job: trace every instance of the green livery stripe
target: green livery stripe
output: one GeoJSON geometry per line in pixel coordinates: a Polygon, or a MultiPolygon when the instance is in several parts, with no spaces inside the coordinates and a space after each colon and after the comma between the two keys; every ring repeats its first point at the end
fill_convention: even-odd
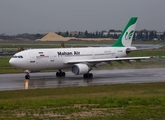
{"type": "Polygon", "coordinates": [[[122,31],[122,33],[116,42],[112,45],[112,47],[126,47],[122,44],[122,38],[123,38],[123,35],[127,41],[129,39],[132,38],[133,35],[134,33],[134,30],[131,31],[129,31],[129,33],[128,32],[126,32],[128,28],[134,24],[136,24],[138,18],[137,17],[132,17],[132,18],[131,17],[125,28],[124,28],[124,30],[122,31]],[[124,36],[124,34],[126,35],[124,36]],[[126,33],[125,33],[126,32],[126,33]]]}

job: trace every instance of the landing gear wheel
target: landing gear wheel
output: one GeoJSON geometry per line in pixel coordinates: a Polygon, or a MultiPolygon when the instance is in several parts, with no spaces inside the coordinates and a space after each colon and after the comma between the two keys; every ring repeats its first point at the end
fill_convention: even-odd
{"type": "Polygon", "coordinates": [[[65,72],[57,72],[56,75],[58,77],[65,77],[66,73],[65,75],[65,72]]]}
{"type": "Polygon", "coordinates": [[[62,72],[62,76],[65,77],[65,72],[62,72]]]}
{"type": "Polygon", "coordinates": [[[25,74],[25,79],[30,79],[30,75],[28,73],[26,76],[25,74]]]}
{"type": "Polygon", "coordinates": [[[91,78],[93,78],[93,74],[91,72],[89,75],[89,78],[93,79],[91,78]]]}
{"type": "Polygon", "coordinates": [[[59,77],[59,72],[56,72],[56,76],[59,77]]]}
{"type": "Polygon", "coordinates": [[[91,73],[87,73],[83,75],[84,78],[88,78],[92,79],[93,78],[93,74],[91,73]]]}

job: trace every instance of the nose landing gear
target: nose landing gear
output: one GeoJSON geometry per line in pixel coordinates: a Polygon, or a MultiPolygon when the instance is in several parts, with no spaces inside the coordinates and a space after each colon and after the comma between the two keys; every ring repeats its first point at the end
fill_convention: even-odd
{"type": "Polygon", "coordinates": [[[25,76],[25,79],[30,79],[30,76],[28,72],[25,76]]]}
{"type": "Polygon", "coordinates": [[[25,78],[25,79],[29,80],[30,78],[30,74],[29,76],[30,71],[29,70],[25,70],[24,73],[26,73],[25,78]]]}

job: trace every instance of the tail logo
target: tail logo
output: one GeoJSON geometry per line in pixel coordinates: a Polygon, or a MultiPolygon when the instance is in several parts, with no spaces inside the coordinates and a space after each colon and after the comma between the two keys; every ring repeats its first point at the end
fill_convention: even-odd
{"type": "Polygon", "coordinates": [[[123,46],[130,46],[131,44],[134,33],[135,27],[136,24],[134,24],[129,27],[128,28],[124,34],[122,38],[122,42],[123,46]]]}
{"type": "Polygon", "coordinates": [[[126,26],[122,32],[122,33],[118,39],[112,46],[117,47],[130,47],[132,42],[133,37],[135,32],[136,23],[138,18],[137,17],[134,17],[130,18],[130,19],[126,26]]]}
{"type": "Polygon", "coordinates": [[[128,35],[128,32],[126,32],[125,36],[125,40],[130,40],[132,38],[134,31],[133,29],[128,35]]]}

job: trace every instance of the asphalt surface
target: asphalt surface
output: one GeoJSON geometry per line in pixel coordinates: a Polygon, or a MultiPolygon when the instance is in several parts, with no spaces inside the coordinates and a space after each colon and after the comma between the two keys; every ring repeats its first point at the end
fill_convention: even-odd
{"type": "Polygon", "coordinates": [[[84,79],[82,75],[79,75],[77,76],[70,72],[66,72],[66,77],[57,78],[54,72],[42,73],[31,73],[31,79],[29,80],[23,79],[25,78],[25,74],[24,73],[20,74],[1,74],[0,77],[0,90],[15,90],[26,89],[45,88],[56,88],[60,87],[79,86],[86,86],[95,85],[114,84],[134,83],[139,83],[158,82],[165,82],[165,68],[151,68],[149,69],[135,69],[109,70],[102,70],[90,71],[92,72],[94,76],[93,79],[84,79]]]}

